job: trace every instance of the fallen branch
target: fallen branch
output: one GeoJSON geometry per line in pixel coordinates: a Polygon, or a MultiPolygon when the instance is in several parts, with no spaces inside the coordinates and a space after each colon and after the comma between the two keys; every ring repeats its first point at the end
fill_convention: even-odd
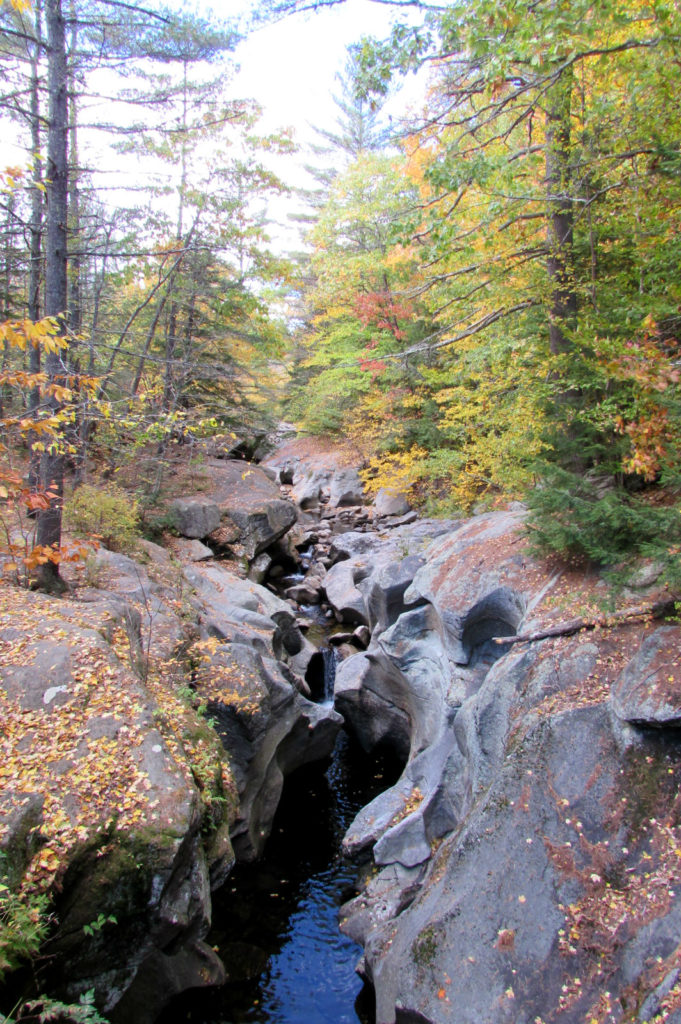
{"type": "Polygon", "coordinates": [[[583,630],[590,630],[600,627],[607,627],[621,622],[640,617],[660,618],[675,612],[675,601],[671,598],[650,605],[633,607],[610,613],[604,613],[594,618],[585,618],[581,617],[568,620],[535,632],[503,637],[492,637],[493,642],[497,644],[509,644],[528,643],[558,636],[570,635],[583,630]]]}

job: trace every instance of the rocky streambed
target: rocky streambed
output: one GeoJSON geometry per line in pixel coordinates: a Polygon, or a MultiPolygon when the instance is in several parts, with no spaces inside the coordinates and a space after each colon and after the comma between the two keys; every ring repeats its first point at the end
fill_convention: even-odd
{"type": "Polygon", "coordinates": [[[329,755],[343,722],[366,752],[389,748],[405,767],[397,781],[360,810],[343,838],[345,853],[374,864],[363,889],[342,910],[342,931],[364,948],[359,970],[374,988],[377,1024],[400,1022],[681,1021],[681,801],[678,795],[681,770],[681,629],[660,616],[674,605],[648,565],[611,616],[602,616],[607,590],[597,575],[534,560],[527,554],[521,507],[454,522],[420,520],[390,494],[366,508],[353,466],[321,464],[294,444],[259,467],[213,459],[211,492],[176,500],[174,553],[147,544],[147,565],[102,552],[99,585],[63,602],[28,594],[3,609],[0,638],[9,654],[1,675],[13,783],[4,786],[2,843],[14,870],[13,886],[33,884],[52,892],[57,922],[40,979],[47,989],[72,999],[89,987],[111,1020],[151,1021],[171,992],[224,979],[224,967],[205,941],[211,918],[211,890],[228,880],[235,858],[249,863],[263,853],[286,777],[329,755]],[[339,654],[333,709],[310,700],[321,670],[302,603],[334,623],[339,654]],[[269,586],[296,567],[302,550],[310,561],[282,599],[269,586]]]}

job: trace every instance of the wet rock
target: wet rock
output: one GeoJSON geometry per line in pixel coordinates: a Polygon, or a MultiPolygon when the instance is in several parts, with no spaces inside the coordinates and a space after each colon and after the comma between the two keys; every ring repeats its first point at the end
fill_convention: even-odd
{"type": "Polygon", "coordinates": [[[155,950],[140,967],[132,984],[111,1015],[111,1024],[126,1024],[133,1019],[136,1024],[154,1024],[160,1010],[168,1004],[172,998],[186,990],[224,984],[228,977],[222,962],[213,949],[202,941],[197,940],[172,953],[155,950]]]}
{"type": "Polygon", "coordinates": [[[347,632],[341,631],[332,633],[329,636],[329,644],[333,646],[340,646],[344,644],[353,643],[356,638],[355,637],[353,632],[347,632]]]}
{"type": "Polygon", "coordinates": [[[312,605],[320,603],[322,590],[321,585],[318,581],[317,586],[312,583],[302,582],[286,589],[286,597],[300,605],[312,605]]]}

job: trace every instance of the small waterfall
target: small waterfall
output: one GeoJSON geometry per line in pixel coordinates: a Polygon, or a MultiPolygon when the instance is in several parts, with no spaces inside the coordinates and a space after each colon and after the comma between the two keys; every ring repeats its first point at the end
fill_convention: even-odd
{"type": "Polygon", "coordinates": [[[306,672],[305,678],[310,688],[310,698],[318,704],[329,704],[333,703],[336,668],[339,658],[337,649],[325,646],[319,649],[311,658],[306,672]]]}
{"type": "Polygon", "coordinates": [[[323,680],[322,703],[327,704],[332,704],[334,697],[334,688],[336,672],[336,668],[339,658],[338,652],[336,648],[326,647],[319,650],[323,660],[323,680]]]}

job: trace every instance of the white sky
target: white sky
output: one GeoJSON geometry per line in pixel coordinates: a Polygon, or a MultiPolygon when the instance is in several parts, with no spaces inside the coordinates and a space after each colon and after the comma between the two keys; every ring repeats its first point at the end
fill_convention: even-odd
{"type": "Polygon", "coordinates": [[[244,95],[253,96],[262,104],[266,112],[268,129],[292,124],[302,139],[312,137],[308,124],[329,128],[338,113],[331,99],[331,93],[340,91],[334,76],[344,68],[347,46],[365,35],[385,36],[389,33],[392,15],[389,7],[366,0],[347,0],[340,5],[315,12],[289,17],[254,32],[239,45],[235,55],[241,67],[236,83],[244,95]]]}
{"type": "MultiPolygon", "coordinates": [[[[346,67],[347,46],[365,36],[387,37],[396,14],[389,6],[369,0],[346,0],[336,6],[289,17],[254,31],[238,47],[234,55],[241,68],[233,84],[238,96],[255,98],[263,108],[262,129],[267,132],[291,126],[301,152],[274,165],[274,169],[289,184],[300,185],[311,184],[300,169],[304,163],[314,163],[308,148],[310,143],[324,144],[322,140],[315,136],[314,127],[336,130],[336,119],[339,113],[331,95],[341,92],[336,76],[346,67]]],[[[274,243],[284,248],[300,248],[296,230],[282,227],[288,210],[296,207],[295,199],[272,204],[271,211],[281,226],[273,231],[274,243]]],[[[398,116],[407,104],[423,94],[423,89],[412,76],[399,97],[392,99],[386,109],[398,116]]]]}
{"type": "MultiPolygon", "coordinates": [[[[338,111],[331,94],[341,92],[336,76],[345,67],[348,45],[366,35],[382,38],[387,36],[397,13],[387,5],[366,0],[346,0],[333,7],[288,17],[254,31],[241,42],[233,55],[240,69],[230,86],[232,98],[255,98],[264,110],[259,129],[264,133],[290,127],[301,149],[299,153],[285,158],[273,158],[273,169],[289,185],[312,184],[300,168],[306,163],[314,162],[307,145],[318,140],[312,126],[335,130],[338,111]]],[[[116,169],[107,185],[114,194],[131,177],[137,184],[153,170],[120,158],[111,163],[109,158],[103,163],[116,169]]],[[[407,104],[422,94],[422,88],[412,76],[400,97],[392,99],[387,109],[397,117],[407,104]]],[[[281,227],[272,232],[276,248],[300,248],[296,229],[281,227]]],[[[275,201],[271,212],[280,225],[286,225],[288,210],[298,205],[294,199],[275,201]]],[[[3,166],[11,162],[24,163],[24,151],[12,148],[10,139],[5,139],[3,166]]],[[[231,9],[218,12],[228,16],[252,5],[248,0],[226,0],[231,9]]],[[[199,13],[209,14],[210,0],[193,0],[199,13]]]]}

